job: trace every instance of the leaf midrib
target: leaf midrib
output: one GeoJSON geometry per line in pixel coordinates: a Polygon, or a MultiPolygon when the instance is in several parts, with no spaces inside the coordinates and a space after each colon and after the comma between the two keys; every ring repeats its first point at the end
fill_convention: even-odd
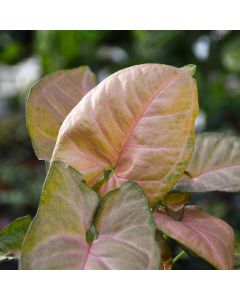
{"type": "Polygon", "coordinates": [[[193,178],[189,179],[184,179],[184,181],[194,181],[192,180],[196,179],[202,175],[203,175],[207,173],[216,172],[214,171],[225,169],[236,168],[240,168],[240,165],[232,165],[230,166],[219,167],[209,170],[205,170],[195,175],[194,174],[193,176],[191,172],[187,170],[187,172],[189,172],[193,178]]]}
{"type": "Polygon", "coordinates": [[[180,76],[180,74],[178,74],[170,80],[156,93],[155,94],[150,100],[144,108],[143,110],[137,119],[134,123],[134,124],[130,130],[122,147],[122,148],[119,153],[118,158],[115,162],[115,167],[116,167],[118,163],[121,158],[121,156],[126,147],[127,143],[129,139],[129,138],[144,114],[155,99],[157,97],[167,88],[177,81],[177,80],[180,76]]]}

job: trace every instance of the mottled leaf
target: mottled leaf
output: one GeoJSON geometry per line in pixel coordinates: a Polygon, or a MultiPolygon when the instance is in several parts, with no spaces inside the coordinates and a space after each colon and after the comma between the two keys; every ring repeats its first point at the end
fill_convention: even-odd
{"type": "Polygon", "coordinates": [[[234,237],[234,233],[231,227],[223,221],[219,219],[209,215],[201,209],[193,205],[190,206],[186,206],[184,212],[184,218],[180,221],[173,220],[164,210],[154,213],[155,223],[158,229],[185,246],[217,268],[220,269],[233,269],[234,237]]]}
{"type": "Polygon", "coordinates": [[[26,269],[80,269],[82,268],[89,249],[86,239],[86,233],[90,228],[99,201],[96,193],[89,188],[83,183],[81,175],[76,171],[70,168],[65,167],[62,163],[56,162],[50,167],[44,186],[41,198],[39,209],[36,216],[33,221],[23,245],[21,260],[21,268],[26,269]]]}
{"type": "Polygon", "coordinates": [[[160,258],[159,249],[155,239],[155,227],[148,205],[147,201],[141,189],[135,183],[127,182],[120,188],[107,194],[100,203],[99,211],[95,223],[98,234],[98,238],[94,242],[91,247],[86,265],[86,269],[158,269],[160,265],[160,258]]]}
{"type": "Polygon", "coordinates": [[[39,81],[31,90],[28,99],[26,109],[26,119],[27,125],[34,149],[36,154],[39,159],[50,160],[57,137],[59,129],[63,121],[68,114],[87,92],[95,86],[95,77],[88,67],[80,67],[75,69],[64,71],[59,71],[46,76],[39,81]]]}
{"type": "Polygon", "coordinates": [[[18,257],[20,253],[21,249],[21,245],[29,226],[31,222],[31,217],[29,216],[25,216],[19,218],[15,220],[0,231],[0,260],[8,257],[9,256],[14,257],[18,257]]]}
{"type": "Polygon", "coordinates": [[[86,181],[90,186],[95,186],[97,182],[103,178],[104,169],[113,169],[112,177],[100,188],[100,194],[104,195],[107,191],[115,189],[128,180],[136,181],[143,189],[151,203],[155,203],[158,199],[170,190],[182,174],[188,163],[193,149],[194,139],[194,122],[198,112],[197,91],[195,81],[192,77],[193,67],[177,68],[165,65],[151,64],[145,64],[124,69],[110,76],[87,94],[82,100],[71,112],[62,124],[53,156],[53,160],[62,160],[83,174],[86,181]]]}
{"type": "Polygon", "coordinates": [[[145,196],[139,187],[132,183],[127,183],[117,190],[107,194],[101,201],[94,226],[92,224],[98,202],[97,194],[84,183],[79,173],[70,167],[66,168],[62,163],[57,162],[52,164],[44,188],[38,213],[33,222],[23,246],[21,265],[22,269],[157,269],[160,263],[159,258],[159,249],[155,240],[155,226],[145,196]],[[93,240],[96,234],[92,234],[94,227],[97,231],[97,239],[93,240]]]}
{"type": "Polygon", "coordinates": [[[195,145],[195,149],[190,162],[186,170],[186,173],[183,178],[179,181],[175,187],[175,190],[189,192],[202,192],[218,190],[219,191],[233,192],[240,191],[240,137],[232,136],[219,133],[205,133],[197,135],[195,145]]]}

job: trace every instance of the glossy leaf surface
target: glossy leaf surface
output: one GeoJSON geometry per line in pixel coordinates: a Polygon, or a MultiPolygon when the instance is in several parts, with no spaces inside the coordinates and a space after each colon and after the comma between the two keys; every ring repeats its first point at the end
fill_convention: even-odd
{"type": "Polygon", "coordinates": [[[95,86],[95,77],[88,67],[80,67],[75,69],[64,71],[59,71],[46,76],[39,81],[31,90],[27,103],[26,112],[26,117],[27,125],[32,141],[35,152],[39,159],[50,160],[56,141],[59,129],[65,118],[72,109],[81,99],[87,92],[95,86]]]}
{"type": "Polygon", "coordinates": [[[136,181],[143,189],[151,203],[168,192],[180,177],[187,165],[193,149],[194,139],[194,122],[198,112],[197,92],[195,81],[192,77],[192,67],[185,67],[180,69],[170,66],[154,64],[144,64],[124,69],[109,77],[88,93],[66,118],[60,130],[58,139],[53,156],[53,160],[62,160],[83,174],[88,185],[93,186],[103,177],[104,170],[111,168],[113,173],[108,182],[101,187],[100,191],[101,195],[120,186],[128,180],[136,181]]]}
{"type": "Polygon", "coordinates": [[[21,247],[21,245],[31,222],[31,218],[30,216],[26,216],[24,217],[18,218],[1,230],[0,235],[0,260],[6,258],[10,256],[18,257],[20,253],[21,247]]]}
{"type": "Polygon", "coordinates": [[[132,183],[127,183],[117,190],[107,194],[100,204],[96,218],[95,225],[98,237],[90,245],[87,241],[87,234],[92,223],[99,200],[96,193],[86,186],[78,172],[69,167],[65,168],[62,163],[53,163],[49,172],[40,203],[40,208],[24,243],[21,261],[21,268],[26,269],[156,269],[160,266],[159,249],[155,240],[155,226],[145,197],[139,187],[132,183]]]}
{"type": "Polygon", "coordinates": [[[195,145],[195,149],[190,162],[186,170],[188,175],[186,175],[179,181],[175,187],[176,190],[188,192],[203,192],[216,190],[220,191],[233,192],[240,191],[240,137],[232,136],[219,133],[205,133],[197,135],[195,145]]]}
{"type": "Polygon", "coordinates": [[[209,215],[201,209],[192,205],[190,206],[186,206],[184,212],[184,218],[180,221],[176,221],[169,217],[164,210],[154,213],[155,224],[157,228],[165,233],[169,236],[185,246],[217,268],[220,269],[233,269],[234,239],[234,234],[232,228],[225,222],[219,219],[209,215]]]}

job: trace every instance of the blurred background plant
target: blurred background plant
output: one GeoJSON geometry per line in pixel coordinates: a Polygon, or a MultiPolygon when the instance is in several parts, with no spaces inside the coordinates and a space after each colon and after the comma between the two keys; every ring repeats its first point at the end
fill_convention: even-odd
{"type": "MultiPolygon", "coordinates": [[[[37,207],[45,174],[44,163],[37,160],[33,152],[30,140],[26,129],[24,114],[26,98],[31,85],[46,74],[61,69],[73,68],[82,65],[88,65],[97,75],[98,81],[102,80],[110,74],[118,70],[135,64],[148,63],[155,63],[168,64],[180,67],[190,63],[197,65],[196,77],[198,82],[200,107],[201,111],[196,123],[197,132],[212,131],[225,132],[240,135],[240,31],[234,31],[0,31],[0,200],[0,229],[17,217],[29,214],[33,216],[36,212],[37,207]]],[[[240,193],[225,193],[214,192],[195,195],[192,200],[204,208],[210,213],[225,220],[234,228],[239,240],[240,236],[240,193]]],[[[175,269],[212,269],[209,265],[201,260],[186,256],[175,265],[175,269]]],[[[17,268],[17,262],[0,262],[0,269],[9,268],[17,268]]],[[[179,252],[179,247],[175,242],[171,241],[174,253],[179,252]]]]}

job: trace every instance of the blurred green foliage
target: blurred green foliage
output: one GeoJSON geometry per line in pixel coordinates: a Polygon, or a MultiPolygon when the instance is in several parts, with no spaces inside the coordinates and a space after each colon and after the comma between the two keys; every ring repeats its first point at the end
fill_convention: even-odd
{"type": "MultiPolygon", "coordinates": [[[[157,63],[168,64],[180,67],[191,63],[197,65],[197,71],[195,76],[198,82],[200,106],[206,118],[201,129],[212,131],[222,131],[240,135],[240,31],[234,31],[100,31],[94,31],[0,31],[0,228],[16,218],[26,214],[35,215],[45,174],[44,163],[38,161],[34,155],[25,125],[24,113],[26,97],[30,86],[40,77],[48,73],[61,69],[73,68],[82,65],[88,65],[97,75],[99,80],[118,70],[135,64],[146,63],[157,63]]],[[[208,194],[194,196],[193,201],[206,208],[210,213],[225,220],[236,229],[237,234],[240,238],[240,224],[239,220],[240,202],[240,195],[227,193],[206,193],[208,194]]],[[[211,268],[207,264],[200,261],[195,262],[187,258],[177,264],[176,268],[211,268]]],[[[178,247],[172,242],[177,253],[178,247]]]]}
{"type": "Polygon", "coordinates": [[[104,41],[105,33],[101,31],[82,31],[80,34],[79,31],[38,31],[36,33],[34,47],[37,55],[39,55],[42,66],[45,73],[53,72],[55,70],[75,67],[79,60],[80,61],[84,62],[84,65],[92,64],[96,63],[95,53],[98,46],[104,41]]]}
{"type": "Polygon", "coordinates": [[[240,45],[240,37],[238,37],[231,40],[227,43],[225,44],[223,48],[222,55],[223,64],[227,70],[231,72],[235,72],[239,73],[240,71],[240,51],[239,53],[240,45]]]}

